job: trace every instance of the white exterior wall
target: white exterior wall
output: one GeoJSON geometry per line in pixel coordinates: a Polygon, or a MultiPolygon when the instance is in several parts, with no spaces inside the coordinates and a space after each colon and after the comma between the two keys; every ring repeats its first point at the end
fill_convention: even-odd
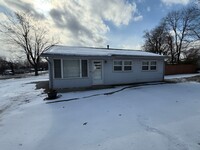
{"type": "MultiPolygon", "coordinates": [[[[83,59],[87,59],[88,61],[88,77],[82,78],[61,79],[55,79],[53,76],[54,76],[53,69],[53,60],[51,57],[50,61],[52,65],[51,64],[51,69],[49,69],[51,74],[53,78],[53,81],[50,88],[56,88],[54,89],[63,88],[84,87],[88,87],[93,85],[92,62],[94,60],[103,60],[103,85],[104,85],[125,84],[143,82],[162,81],[164,76],[164,62],[163,58],[130,58],[124,59],[123,57],[121,58],[106,58],[108,59],[102,58],[81,58],[83,59]],[[132,71],[122,72],[115,72],[113,69],[113,60],[132,60],[132,71]],[[142,71],[142,61],[145,60],[153,60],[157,61],[157,70],[155,71],[142,71]]],[[[54,59],[71,59],[73,58],[71,57],[58,57],[54,59]]],[[[80,57],[76,57],[72,59],[80,59],[80,57]]]]}
{"type": "MultiPolygon", "coordinates": [[[[91,66],[90,60],[88,60],[88,77],[80,78],[76,78],[62,79],[58,79],[54,78],[54,71],[53,67],[54,69],[53,60],[54,58],[51,58],[50,61],[52,65],[51,64],[51,69],[48,70],[51,70],[51,74],[53,79],[53,82],[49,81],[49,83],[52,83],[48,85],[53,85],[49,87],[51,88],[56,89],[62,88],[66,88],[81,87],[87,87],[92,85],[92,79],[90,71],[91,69],[90,64],[91,66]]],[[[81,59],[79,58],[73,58],[69,57],[71,58],[60,57],[56,57],[55,59],[62,59],[60,60],[69,59],[81,59]]],[[[86,59],[85,57],[84,59],[86,59]]]]}
{"type": "MultiPolygon", "coordinates": [[[[154,60],[156,59],[132,59],[132,71],[120,72],[115,72],[113,69],[113,60],[108,61],[106,65],[105,63],[105,70],[104,74],[105,80],[105,84],[109,85],[110,84],[124,84],[131,83],[144,82],[161,81],[163,80],[163,69],[164,63],[163,65],[163,60],[155,60],[157,61],[157,70],[155,71],[143,71],[142,68],[142,61],[145,60],[154,60]]],[[[124,58],[123,60],[125,60],[124,58]]],[[[128,60],[130,60],[129,58],[128,60]]]]}

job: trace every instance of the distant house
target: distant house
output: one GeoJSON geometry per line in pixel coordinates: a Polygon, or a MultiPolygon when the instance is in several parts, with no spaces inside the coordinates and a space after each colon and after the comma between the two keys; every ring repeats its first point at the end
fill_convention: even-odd
{"type": "Polygon", "coordinates": [[[43,53],[42,56],[47,58],[49,63],[49,86],[54,89],[61,88],[87,87],[97,85],[105,85],[128,84],[132,83],[145,82],[162,81],[164,78],[164,56],[152,53],[141,51],[120,49],[102,48],[80,47],[58,46],[56,45],[51,48],[43,53]]]}

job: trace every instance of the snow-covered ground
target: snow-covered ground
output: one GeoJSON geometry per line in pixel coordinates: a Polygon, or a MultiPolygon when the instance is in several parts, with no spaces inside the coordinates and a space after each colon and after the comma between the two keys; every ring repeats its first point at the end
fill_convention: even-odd
{"type": "Polygon", "coordinates": [[[167,75],[166,74],[165,79],[173,79],[182,78],[191,77],[195,76],[200,75],[200,73],[196,73],[192,74],[183,74],[171,75],[167,75]]]}
{"type": "Polygon", "coordinates": [[[150,149],[157,150],[200,150],[200,84],[195,82],[188,82],[172,84],[168,84],[152,85],[128,88],[113,94],[104,95],[104,93],[115,91],[122,89],[123,87],[108,89],[79,92],[62,93],[62,100],[66,99],[77,98],[76,100],[57,103],[47,103],[43,100],[46,95],[42,94],[42,90],[35,90],[35,84],[32,82],[47,80],[47,75],[39,77],[30,77],[23,79],[18,79],[0,80],[0,149],[5,150],[11,150],[15,149],[26,150],[93,150],[128,150],[132,149],[141,150],[146,150],[150,149]]]}

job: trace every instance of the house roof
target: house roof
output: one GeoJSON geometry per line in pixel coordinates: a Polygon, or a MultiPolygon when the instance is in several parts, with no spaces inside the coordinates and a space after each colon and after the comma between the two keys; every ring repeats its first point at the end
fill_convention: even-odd
{"type": "Polygon", "coordinates": [[[139,50],[122,49],[118,49],[108,48],[110,49],[104,48],[86,47],[75,47],[69,46],[55,45],[46,51],[42,53],[43,58],[44,57],[59,56],[98,56],[102,57],[102,56],[106,57],[115,56],[126,56],[143,57],[165,57],[165,56],[139,50]]]}

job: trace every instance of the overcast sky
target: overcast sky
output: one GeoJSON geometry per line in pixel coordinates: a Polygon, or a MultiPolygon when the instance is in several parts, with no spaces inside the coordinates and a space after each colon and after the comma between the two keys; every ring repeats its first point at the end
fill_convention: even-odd
{"type": "Polygon", "coordinates": [[[143,38],[144,30],[149,30],[156,26],[160,21],[160,19],[166,15],[169,11],[181,8],[192,3],[192,0],[0,0],[0,20],[3,13],[13,11],[24,11],[30,13],[42,22],[46,22],[48,26],[51,30],[51,34],[55,36],[60,38],[61,43],[66,45],[85,46],[89,46],[106,47],[107,44],[114,48],[122,48],[141,49],[141,45],[143,44],[143,38]]]}

